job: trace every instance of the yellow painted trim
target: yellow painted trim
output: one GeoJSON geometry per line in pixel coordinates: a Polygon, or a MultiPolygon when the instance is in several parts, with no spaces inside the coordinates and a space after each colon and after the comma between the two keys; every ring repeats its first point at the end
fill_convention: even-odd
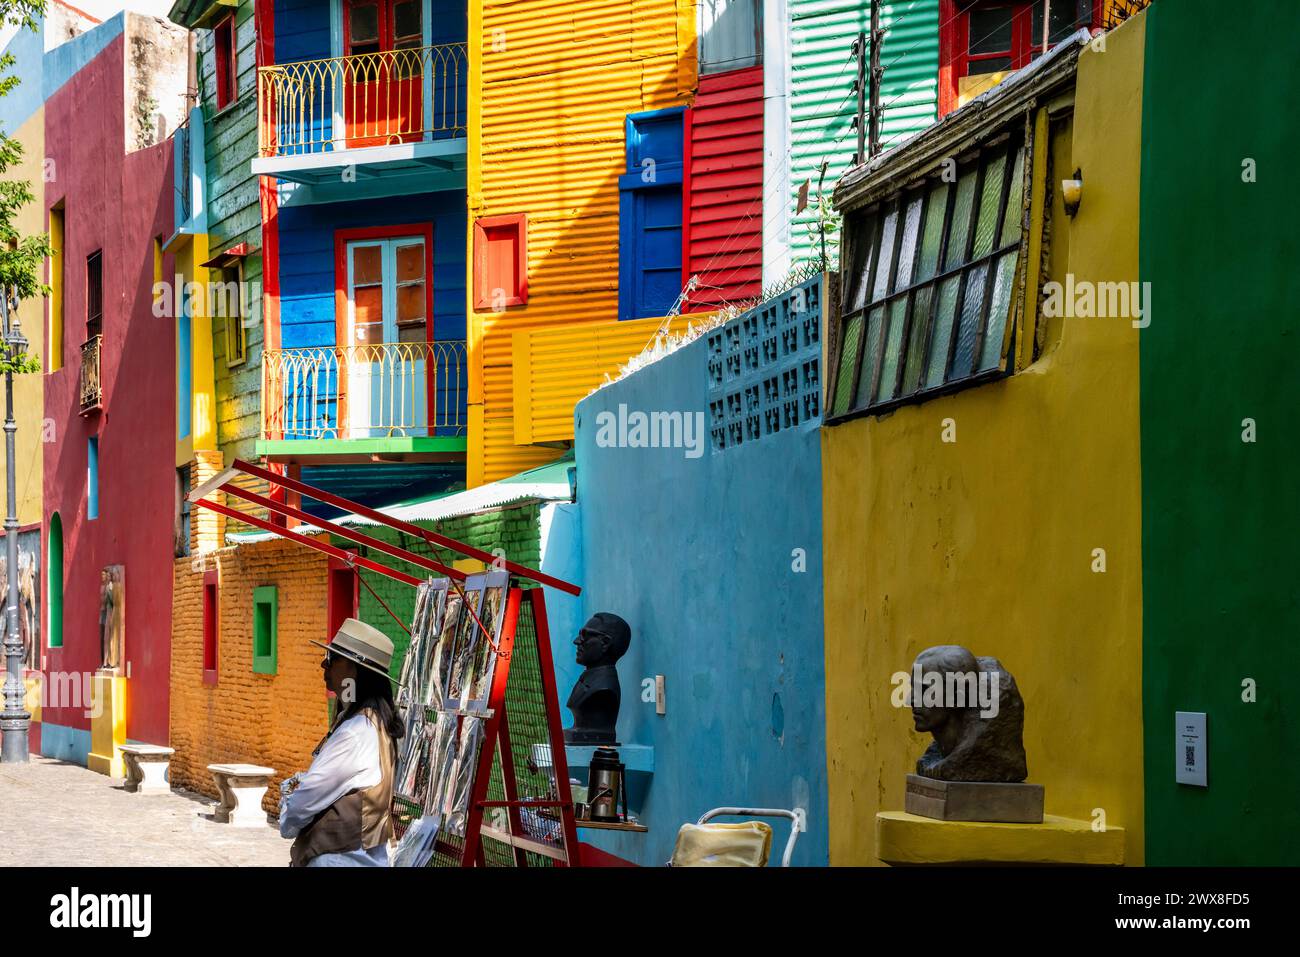
{"type": "Polygon", "coordinates": [[[92,679],[93,705],[91,721],[91,750],[87,757],[87,765],[90,770],[113,777],[125,777],[124,766],[119,747],[126,742],[126,678],[113,674],[96,673],[92,679]]]}
{"type": "Polygon", "coordinates": [[[466,484],[469,489],[484,484],[486,443],[484,433],[484,410],[482,404],[468,405],[468,432],[466,474],[466,484]]]}
{"type": "Polygon", "coordinates": [[[60,207],[49,211],[49,236],[54,252],[51,258],[50,273],[50,291],[49,335],[47,355],[47,372],[55,372],[63,368],[64,330],[64,209],[60,207]]]}
{"type": "Polygon", "coordinates": [[[949,864],[982,862],[1032,864],[1123,865],[1125,861],[1125,829],[1116,827],[1094,832],[1091,822],[1046,814],[1042,824],[1019,824],[941,821],[897,811],[876,814],[876,847],[881,860],[891,864],[949,864]]]}
{"type": "Polygon", "coordinates": [[[693,0],[677,0],[677,23],[676,27],[677,51],[677,95],[686,95],[694,93],[698,82],[698,42],[697,3],[693,0]]]}
{"type": "Polygon", "coordinates": [[[209,238],[205,233],[195,234],[191,243],[192,265],[192,281],[197,282],[204,291],[201,301],[191,318],[192,378],[193,399],[191,425],[191,434],[194,449],[211,450],[217,449],[216,400],[212,318],[209,314],[207,290],[211,279],[211,270],[200,265],[209,259],[209,238]]]}
{"type": "MultiPolygon", "coordinates": [[[[482,148],[483,18],[482,3],[470,3],[468,17],[468,52],[470,81],[467,104],[467,205],[465,275],[466,304],[470,306],[467,312],[468,403],[472,405],[483,403],[484,358],[482,320],[472,308],[474,283],[474,252],[473,247],[474,223],[483,205],[482,148]]],[[[482,434],[470,428],[469,445],[482,444],[482,434]]]]}
{"type": "Polygon", "coordinates": [[[532,431],[531,370],[531,341],[529,332],[525,330],[512,334],[512,356],[513,360],[512,375],[514,442],[520,445],[530,444],[533,440],[532,431]]]}

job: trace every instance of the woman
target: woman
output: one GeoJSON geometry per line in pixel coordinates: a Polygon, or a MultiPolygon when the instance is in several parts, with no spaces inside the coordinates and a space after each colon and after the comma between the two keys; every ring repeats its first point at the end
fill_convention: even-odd
{"type": "Polygon", "coordinates": [[[336,695],[340,711],[330,731],[314,751],[311,767],[281,785],[280,834],[295,839],[291,849],[292,866],[388,866],[388,843],[394,833],[390,812],[398,744],[404,730],[393,699],[390,671],[393,643],[380,631],[360,621],[347,618],[329,645],[312,641],[327,650],[322,663],[326,688],[336,695]]]}

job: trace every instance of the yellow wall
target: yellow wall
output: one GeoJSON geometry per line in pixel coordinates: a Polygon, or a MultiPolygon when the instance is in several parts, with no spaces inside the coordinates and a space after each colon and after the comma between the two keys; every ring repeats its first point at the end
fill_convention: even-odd
{"type": "MultiPolygon", "coordinates": [[[[180,300],[183,306],[188,298],[185,286],[192,282],[199,283],[203,293],[194,299],[191,317],[191,347],[189,359],[191,364],[192,402],[190,435],[177,440],[175,464],[179,468],[190,463],[196,451],[211,451],[217,448],[215,377],[213,354],[212,319],[208,314],[208,286],[211,270],[199,265],[210,258],[208,236],[204,233],[177,236],[168,251],[175,254],[174,272],[181,277],[180,300]]],[[[165,278],[170,283],[176,282],[175,276],[165,278]]],[[[175,316],[173,322],[179,323],[181,317],[175,316]]]]}
{"type": "MultiPolygon", "coordinates": [[[[16,484],[19,526],[41,523],[42,519],[42,460],[43,456],[42,435],[44,413],[43,390],[43,373],[51,367],[45,354],[47,323],[46,300],[34,297],[21,303],[18,314],[24,336],[29,340],[28,353],[40,360],[42,373],[14,376],[14,412],[17,429],[15,437],[16,484]]],[[[44,140],[43,108],[37,110],[13,135],[23,146],[22,160],[5,178],[28,181],[35,199],[17,212],[14,223],[20,235],[35,235],[46,232],[43,175],[44,140]]],[[[7,454],[2,434],[0,437],[0,484],[7,471],[7,454]]],[[[3,484],[0,485],[0,514],[5,514],[8,505],[3,484]]],[[[4,396],[0,394],[0,418],[4,416],[4,396]]],[[[0,379],[1,394],[4,380],[0,379]]]]}
{"type": "MultiPolygon", "coordinates": [[[[1045,785],[1047,813],[1091,820],[1095,808],[1104,809],[1108,824],[1125,828],[1127,862],[1141,863],[1143,851],[1138,333],[1126,319],[1046,319],[1044,355],[1011,379],[823,430],[827,734],[831,863],[876,864],[874,814],[902,808],[904,779],[929,740],[912,729],[910,712],[890,706],[891,678],[926,647],[953,642],[1000,659],[1016,679],[1026,704],[1025,737],[1030,781],[1045,785]],[[1095,548],[1106,549],[1106,573],[1091,571],[1095,548]],[[945,418],[956,423],[956,443],[940,441],[945,418]]],[[[1136,281],[1143,24],[1141,17],[1108,36],[1106,54],[1083,53],[1079,71],[1071,156],[1054,156],[1055,180],[1081,166],[1085,185],[1082,207],[1072,222],[1054,202],[1051,271],[1067,263],[1078,281],[1136,281]]],[[[1063,134],[1053,145],[1067,150],[1063,134]]]]}
{"type": "MultiPolygon", "coordinates": [[[[479,485],[555,458],[555,449],[516,446],[513,423],[512,333],[523,329],[616,319],[618,295],[618,176],[624,169],[624,121],[626,114],[684,104],[695,85],[695,5],[689,0],[579,0],[561,5],[548,0],[488,0],[470,6],[471,75],[479,82],[471,90],[468,155],[469,244],[467,274],[470,307],[473,302],[473,219],[482,216],[525,212],[528,218],[528,303],[499,313],[470,313],[468,326],[470,371],[468,485],[479,485]]],[[[579,365],[590,364],[580,343],[573,357],[579,365]]]]}

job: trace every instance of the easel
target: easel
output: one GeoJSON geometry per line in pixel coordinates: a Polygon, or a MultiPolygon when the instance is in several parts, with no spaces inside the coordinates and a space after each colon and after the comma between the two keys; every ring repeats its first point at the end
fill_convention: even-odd
{"type": "MultiPolygon", "coordinates": [[[[298,496],[306,496],[359,515],[423,541],[502,568],[511,574],[500,633],[493,643],[495,659],[485,711],[459,713],[458,738],[466,719],[485,721],[469,795],[463,836],[438,834],[432,866],[572,866],[578,863],[579,847],[562,732],[543,592],[538,588],[524,589],[517,581],[525,578],[577,596],[580,587],[387,515],[308,484],[236,459],[232,466],[195,489],[188,498],[194,504],[341,559],[346,562],[418,588],[423,581],[278,524],[204,498],[220,490],[281,516],[293,519],[445,577],[464,602],[467,573],[306,512],[286,502],[288,495],[265,497],[236,486],[232,480],[242,474],[298,496]],[[521,797],[521,789],[535,790],[545,782],[554,794],[521,797]],[[531,731],[532,754],[519,751],[531,731]],[[544,767],[534,759],[539,753],[547,759],[544,767]],[[492,793],[498,780],[500,795],[492,793]]],[[[488,641],[494,640],[471,607],[463,608],[488,641]]],[[[397,815],[402,832],[409,822],[397,815]]],[[[407,632],[410,628],[392,615],[407,632]]]]}

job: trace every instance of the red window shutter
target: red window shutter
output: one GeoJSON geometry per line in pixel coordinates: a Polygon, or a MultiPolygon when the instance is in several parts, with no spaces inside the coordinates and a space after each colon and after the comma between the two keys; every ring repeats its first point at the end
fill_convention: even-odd
{"type": "Polygon", "coordinates": [[[216,82],[216,101],[218,110],[223,109],[235,100],[237,87],[236,40],[235,19],[232,13],[219,23],[214,30],[214,46],[216,82]]]}
{"type": "Polygon", "coordinates": [[[474,223],[474,308],[480,311],[527,304],[527,218],[524,213],[479,218],[474,223]]]}

